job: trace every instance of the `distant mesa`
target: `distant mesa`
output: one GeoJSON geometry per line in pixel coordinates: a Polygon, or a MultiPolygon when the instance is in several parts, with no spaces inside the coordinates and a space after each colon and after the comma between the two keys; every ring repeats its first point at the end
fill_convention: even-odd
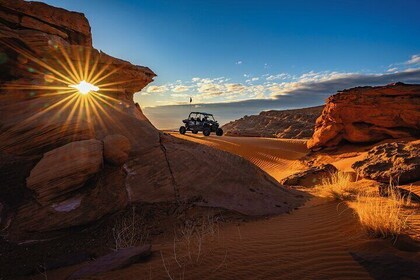
{"type": "Polygon", "coordinates": [[[240,119],[228,123],[222,127],[226,135],[231,136],[240,136],[263,137],[277,138],[294,139],[308,139],[312,136],[316,119],[320,116],[324,106],[319,106],[313,107],[299,109],[285,110],[273,110],[261,112],[259,115],[246,116],[240,119]]]}
{"type": "Polygon", "coordinates": [[[389,85],[373,87],[358,87],[342,91],[328,98],[324,109],[321,116],[317,119],[314,134],[307,144],[308,148],[315,150],[327,147],[333,147],[338,145],[343,142],[358,143],[372,143],[387,139],[416,138],[420,137],[420,85],[414,85],[399,83],[389,85]]]}

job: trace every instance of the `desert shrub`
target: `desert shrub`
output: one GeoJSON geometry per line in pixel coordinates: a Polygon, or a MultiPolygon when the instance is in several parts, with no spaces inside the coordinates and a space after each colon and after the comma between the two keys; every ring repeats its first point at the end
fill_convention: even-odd
{"type": "Polygon", "coordinates": [[[175,233],[172,252],[169,253],[169,257],[165,257],[162,251],[161,254],[161,258],[166,273],[169,279],[184,279],[185,275],[189,268],[201,265],[204,257],[210,257],[216,259],[221,258],[221,262],[214,265],[216,265],[214,269],[217,270],[222,266],[226,258],[226,252],[217,250],[213,245],[218,243],[219,239],[219,229],[217,217],[209,216],[204,216],[198,219],[186,221],[175,229],[175,233]]]}
{"type": "Polygon", "coordinates": [[[332,198],[338,200],[345,200],[354,199],[361,190],[360,187],[351,180],[351,174],[343,172],[337,172],[331,174],[331,176],[322,179],[321,184],[315,187],[315,193],[322,197],[327,197],[332,198]]]}
{"type": "Polygon", "coordinates": [[[358,194],[355,201],[350,203],[350,207],[353,208],[359,219],[361,224],[371,236],[378,237],[394,237],[402,233],[408,226],[408,221],[411,215],[410,211],[407,210],[411,203],[410,196],[401,195],[394,186],[390,185],[388,191],[388,197],[385,198],[373,193],[364,193],[358,194]]]}
{"type": "Polygon", "coordinates": [[[130,210],[122,214],[116,218],[115,223],[112,229],[113,243],[115,250],[136,246],[143,245],[146,243],[149,236],[149,232],[145,222],[144,216],[140,213],[141,214],[136,213],[135,205],[130,210]]]}

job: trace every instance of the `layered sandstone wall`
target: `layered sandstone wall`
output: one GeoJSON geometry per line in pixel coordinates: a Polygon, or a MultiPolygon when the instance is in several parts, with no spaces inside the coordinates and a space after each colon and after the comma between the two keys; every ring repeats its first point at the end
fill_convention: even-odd
{"type": "Polygon", "coordinates": [[[411,137],[418,138],[420,135],[420,85],[412,85],[400,83],[375,87],[358,87],[342,91],[328,98],[324,109],[321,116],[317,119],[313,136],[308,142],[308,148],[313,149],[335,146],[344,140],[353,143],[368,143],[375,142],[386,139],[397,139],[411,137]]]}
{"type": "Polygon", "coordinates": [[[240,119],[228,123],[222,127],[225,132],[225,135],[232,136],[269,137],[291,139],[306,139],[312,137],[315,121],[320,115],[324,107],[323,105],[315,107],[287,110],[274,110],[262,112],[258,115],[246,116],[240,119]]]}

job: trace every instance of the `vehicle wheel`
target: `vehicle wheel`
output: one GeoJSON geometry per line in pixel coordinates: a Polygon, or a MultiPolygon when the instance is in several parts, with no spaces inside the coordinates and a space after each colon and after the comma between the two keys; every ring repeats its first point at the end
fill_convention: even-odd
{"type": "Polygon", "coordinates": [[[198,132],[198,130],[197,129],[193,129],[192,132],[193,134],[197,134],[198,132]]]}
{"type": "Polygon", "coordinates": [[[186,132],[186,128],[183,126],[182,125],[179,129],[180,134],[185,134],[186,132]]]}
{"type": "Polygon", "coordinates": [[[219,127],[216,131],[216,135],[218,136],[222,136],[223,134],[223,130],[220,128],[219,127]]]}
{"type": "Polygon", "coordinates": [[[203,135],[205,136],[209,136],[211,132],[211,129],[209,128],[204,128],[203,131],[203,135]]]}

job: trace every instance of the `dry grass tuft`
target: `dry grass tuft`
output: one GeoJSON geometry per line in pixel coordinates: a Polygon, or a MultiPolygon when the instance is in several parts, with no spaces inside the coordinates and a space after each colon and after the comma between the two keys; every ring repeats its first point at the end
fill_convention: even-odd
{"type": "Polygon", "coordinates": [[[136,213],[135,206],[133,206],[130,212],[125,213],[118,218],[115,223],[112,229],[114,249],[116,250],[130,247],[143,245],[146,243],[149,236],[149,232],[146,225],[144,217],[140,214],[136,213]]]}
{"type": "Polygon", "coordinates": [[[381,197],[377,194],[367,193],[359,194],[357,197],[355,202],[350,203],[350,207],[354,209],[362,225],[371,236],[385,238],[390,237],[394,237],[400,234],[408,228],[408,221],[411,214],[407,209],[411,204],[411,200],[410,196],[401,195],[394,186],[390,185],[388,191],[389,196],[387,198],[381,197]]]}
{"type": "Polygon", "coordinates": [[[408,227],[408,220],[412,214],[409,209],[411,206],[411,196],[405,195],[398,191],[398,186],[394,185],[392,179],[388,187],[384,192],[389,196],[383,198],[376,189],[371,186],[367,187],[362,184],[356,182],[352,182],[350,175],[348,173],[338,172],[323,180],[321,185],[317,186],[314,191],[317,195],[343,201],[348,201],[349,206],[354,210],[358,217],[363,228],[367,231],[370,236],[383,238],[394,237],[404,232],[408,227]]]}
{"type": "MultiPolygon", "coordinates": [[[[169,258],[165,258],[163,252],[161,252],[161,258],[166,273],[169,279],[185,279],[185,274],[189,268],[201,265],[204,257],[218,258],[221,257],[221,252],[218,252],[213,245],[219,241],[219,229],[217,217],[207,216],[200,219],[187,221],[180,226],[175,230],[175,234],[172,251],[169,258]]],[[[225,261],[227,252],[223,252],[222,261],[215,269],[215,271],[221,267],[225,261]]]]}
{"type": "Polygon", "coordinates": [[[351,174],[343,172],[338,172],[331,174],[331,176],[323,179],[321,184],[314,188],[315,193],[322,197],[326,197],[331,198],[338,200],[350,200],[355,198],[361,190],[354,182],[352,182],[351,174]]]}

